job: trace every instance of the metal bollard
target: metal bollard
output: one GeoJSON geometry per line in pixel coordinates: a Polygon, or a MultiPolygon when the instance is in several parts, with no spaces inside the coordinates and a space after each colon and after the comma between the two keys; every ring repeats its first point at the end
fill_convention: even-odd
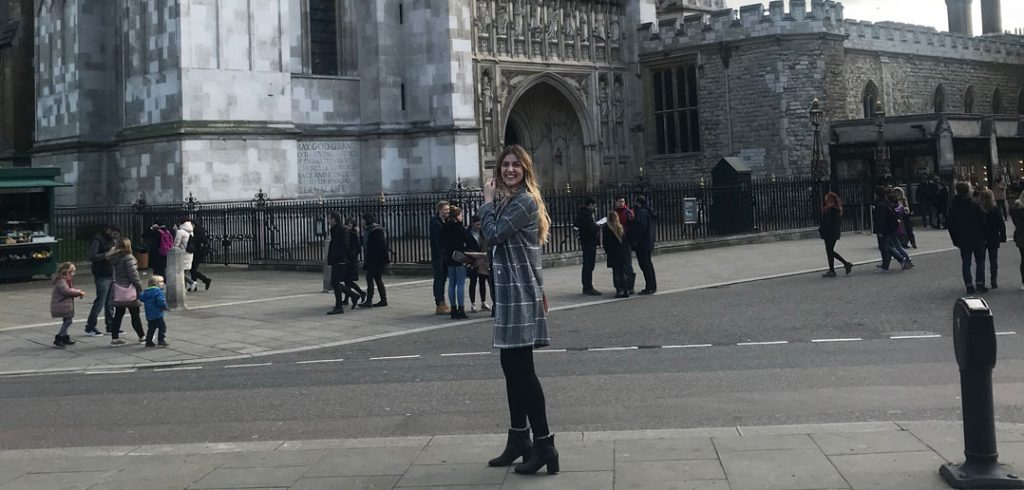
{"type": "Polygon", "coordinates": [[[186,302],[184,272],[184,267],[185,251],[177,247],[172,247],[168,253],[167,257],[166,274],[165,280],[166,288],[166,299],[169,309],[173,310],[188,309],[186,302]]]}
{"type": "Polygon", "coordinates": [[[1024,481],[1014,469],[1007,465],[998,463],[993,407],[992,371],[995,366],[997,347],[993,317],[986,302],[979,298],[960,298],[954,306],[953,327],[954,348],[960,372],[965,450],[965,463],[958,465],[949,463],[940,467],[939,473],[949,486],[959,489],[1024,489],[1024,481]]]}

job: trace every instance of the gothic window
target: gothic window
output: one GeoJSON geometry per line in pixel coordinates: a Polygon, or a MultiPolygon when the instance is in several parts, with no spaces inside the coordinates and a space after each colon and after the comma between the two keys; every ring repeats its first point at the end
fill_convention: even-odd
{"type": "Polygon", "coordinates": [[[1003,114],[1003,99],[1001,91],[999,88],[996,88],[993,93],[992,98],[992,114],[1003,114]]]}
{"type": "Polygon", "coordinates": [[[879,92],[877,87],[873,81],[869,81],[864,90],[862,98],[863,104],[863,110],[864,118],[867,119],[874,117],[875,113],[876,104],[879,100],[879,92]]]}
{"type": "Polygon", "coordinates": [[[309,38],[311,65],[312,73],[316,75],[339,75],[338,45],[338,8],[336,0],[309,0],[309,38]]]}
{"type": "Polygon", "coordinates": [[[946,101],[944,87],[940,84],[935,91],[933,105],[934,103],[934,113],[942,113],[946,112],[946,101]]]}
{"type": "Polygon", "coordinates": [[[964,98],[964,113],[969,114],[974,113],[975,98],[973,86],[969,86],[966,91],[964,98]]]}
{"type": "Polygon", "coordinates": [[[657,154],[668,154],[697,152],[701,149],[699,132],[698,93],[696,66],[691,65],[679,67],[662,69],[653,72],[653,81],[654,111],[657,154]]]}

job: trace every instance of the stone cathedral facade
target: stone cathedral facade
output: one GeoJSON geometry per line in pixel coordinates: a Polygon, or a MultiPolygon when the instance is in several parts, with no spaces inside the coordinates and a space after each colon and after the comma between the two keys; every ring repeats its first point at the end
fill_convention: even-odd
{"type": "Polygon", "coordinates": [[[503,145],[520,143],[533,153],[543,187],[580,189],[634,182],[641,170],[654,182],[704,178],[722,156],[739,156],[760,176],[809,176],[813,137],[807,108],[817,97],[827,114],[822,129],[830,174],[845,177],[877,177],[873,160],[875,102],[886,111],[893,172],[904,175],[927,172],[1024,173],[1024,44],[1022,37],[1000,33],[999,0],[984,0],[985,32],[975,37],[963,18],[973,0],[947,0],[952,32],[885,22],[872,24],[845,19],[842,4],[829,0],[789,0],[728,10],[717,0],[0,0],[0,166],[58,167],[71,187],[58,191],[61,205],[125,204],[143,198],[152,203],[179,202],[190,195],[202,201],[249,200],[260,188],[274,199],[389,194],[442,190],[459,181],[474,187],[490,172],[503,145]]]}

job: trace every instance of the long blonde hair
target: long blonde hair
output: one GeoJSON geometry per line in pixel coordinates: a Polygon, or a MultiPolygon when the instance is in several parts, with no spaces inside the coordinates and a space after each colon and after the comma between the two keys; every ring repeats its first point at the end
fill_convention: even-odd
{"type": "Polygon", "coordinates": [[[982,190],[979,196],[979,200],[981,205],[985,211],[991,211],[997,208],[993,190],[985,188],[987,189],[982,190]]]}
{"type": "Polygon", "coordinates": [[[501,176],[501,165],[507,155],[514,154],[522,164],[524,176],[523,181],[526,191],[538,205],[538,237],[541,245],[545,244],[549,239],[550,218],[547,208],[540,191],[532,159],[523,147],[516,145],[512,145],[507,147],[498,155],[497,164],[494,169],[494,177],[497,189],[506,195],[511,195],[511,190],[506,187],[501,176]]]}
{"type": "Polygon", "coordinates": [[[618,240],[621,242],[624,234],[624,230],[622,226],[618,215],[616,211],[613,210],[609,212],[607,219],[607,225],[611,230],[618,240]]]}

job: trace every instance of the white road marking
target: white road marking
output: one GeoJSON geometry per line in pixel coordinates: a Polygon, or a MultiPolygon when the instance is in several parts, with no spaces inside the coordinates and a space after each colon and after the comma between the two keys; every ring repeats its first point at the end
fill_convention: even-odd
{"type": "Polygon", "coordinates": [[[323,360],[319,360],[299,361],[295,364],[307,364],[330,363],[341,362],[345,359],[324,359],[323,360]]]}
{"type": "Polygon", "coordinates": [[[370,358],[370,360],[388,360],[407,359],[411,359],[420,358],[420,355],[407,355],[403,356],[396,356],[374,357],[370,358]]]}
{"type": "Polygon", "coordinates": [[[840,342],[851,342],[862,341],[862,338],[831,338],[829,339],[812,339],[811,342],[814,343],[819,343],[840,342]]]}
{"type": "Polygon", "coordinates": [[[153,369],[153,372],[158,372],[179,371],[198,370],[203,369],[203,366],[180,366],[182,367],[161,368],[153,369]]]}
{"type": "Polygon", "coordinates": [[[893,340],[918,339],[940,338],[943,336],[939,334],[928,334],[924,335],[913,335],[895,336],[891,336],[890,339],[893,340]]]}
{"type": "Polygon", "coordinates": [[[274,364],[269,362],[266,363],[261,363],[243,364],[227,365],[223,367],[226,369],[241,368],[270,366],[270,365],[274,364]]]}
{"type": "Polygon", "coordinates": [[[94,374],[113,374],[132,373],[138,370],[133,368],[132,369],[110,370],[98,370],[90,371],[88,370],[83,373],[85,374],[91,375],[94,374]]]}
{"type": "Polygon", "coordinates": [[[607,351],[617,351],[634,350],[638,350],[638,346],[629,346],[627,347],[615,347],[593,348],[588,348],[587,350],[592,352],[607,351]]]}
{"type": "Polygon", "coordinates": [[[789,341],[767,341],[765,342],[743,342],[735,344],[738,346],[755,346],[774,345],[778,345],[789,344],[789,341]]]}
{"type": "Polygon", "coordinates": [[[1008,331],[1004,332],[996,332],[996,335],[1016,335],[1016,332],[1014,331],[1008,331]]]}
{"type": "Polygon", "coordinates": [[[663,349],[698,348],[712,347],[712,344],[689,344],[687,345],[665,345],[660,347],[663,349]]]}
{"type": "Polygon", "coordinates": [[[536,353],[563,353],[568,351],[565,349],[540,349],[533,351],[536,353]]]}
{"type": "Polygon", "coordinates": [[[465,356],[488,355],[491,353],[489,352],[465,352],[463,353],[445,353],[440,355],[443,357],[450,357],[465,356]]]}

